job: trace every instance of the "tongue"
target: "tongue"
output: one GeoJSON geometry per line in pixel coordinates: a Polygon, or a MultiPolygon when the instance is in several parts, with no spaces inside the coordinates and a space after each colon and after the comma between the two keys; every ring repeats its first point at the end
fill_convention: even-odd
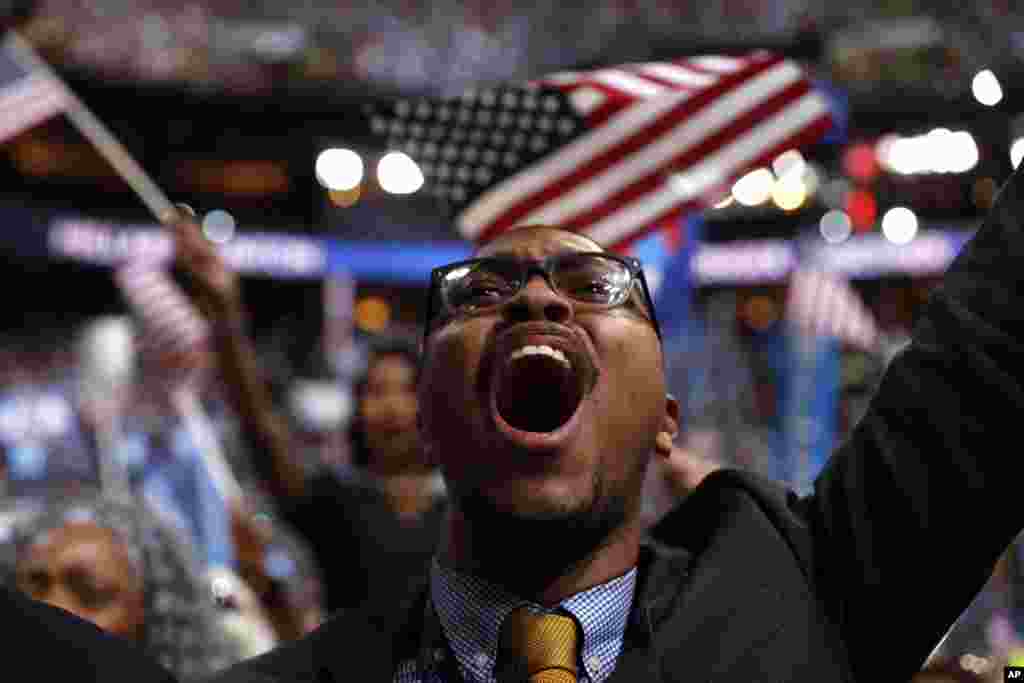
{"type": "Polygon", "coordinates": [[[575,411],[581,399],[579,384],[574,373],[558,360],[544,355],[531,355],[516,360],[502,368],[497,379],[497,409],[503,419],[514,428],[531,432],[550,432],[565,424],[575,411]]]}

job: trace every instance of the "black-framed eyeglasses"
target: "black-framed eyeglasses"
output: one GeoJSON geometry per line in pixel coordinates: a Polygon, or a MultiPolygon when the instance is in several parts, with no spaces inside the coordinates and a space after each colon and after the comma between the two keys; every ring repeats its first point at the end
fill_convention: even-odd
{"type": "Polygon", "coordinates": [[[556,292],[590,309],[609,309],[626,304],[639,284],[650,319],[660,340],[661,332],[641,263],[638,259],[599,252],[572,252],[550,256],[542,260],[525,260],[497,257],[476,258],[436,268],[432,271],[424,324],[424,343],[439,321],[486,312],[505,303],[518,294],[535,273],[539,273],[556,292]]]}

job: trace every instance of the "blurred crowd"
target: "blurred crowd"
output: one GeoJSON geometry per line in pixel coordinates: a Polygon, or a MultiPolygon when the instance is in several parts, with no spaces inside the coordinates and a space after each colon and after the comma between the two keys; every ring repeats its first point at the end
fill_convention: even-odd
{"type": "Polygon", "coordinates": [[[723,44],[788,37],[828,35],[845,27],[917,14],[933,17],[945,26],[948,40],[968,63],[985,62],[1002,50],[1018,49],[1021,17],[1012,4],[992,0],[972,4],[907,2],[893,7],[863,1],[833,4],[791,0],[734,0],[711,4],[687,3],[676,0],[609,0],[587,3],[432,2],[380,2],[361,5],[311,2],[289,8],[286,17],[277,6],[267,2],[239,3],[216,0],[187,3],[108,1],[89,3],[47,0],[39,2],[27,31],[33,41],[59,62],[113,76],[160,82],[178,82],[242,93],[271,92],[282,85],[327,84],[335,88],[362,87],[455,93],[474,83],[531,77],[565,65],[632,60],[652,46],[686,49],[688,43],[723,44]],[[575,30],[585,20],[588,31],[575,30]]]}

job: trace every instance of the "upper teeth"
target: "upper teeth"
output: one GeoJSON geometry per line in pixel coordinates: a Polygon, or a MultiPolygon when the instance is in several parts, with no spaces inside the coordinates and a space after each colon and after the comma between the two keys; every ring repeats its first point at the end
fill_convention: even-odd
{"type": "Polygon", "coordinates": [[[510,363],[527,356],[536,355],[544,355],[555,359],[567,367],[571,368],[571,364],[563,352],[559,350],[546,345],[526,345],[514,351],[509,357],[508,363],[510,363]]]}

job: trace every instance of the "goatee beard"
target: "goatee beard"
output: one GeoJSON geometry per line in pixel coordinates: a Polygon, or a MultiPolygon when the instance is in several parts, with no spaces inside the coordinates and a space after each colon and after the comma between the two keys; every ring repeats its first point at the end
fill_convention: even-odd
{"type": "Polygon", "coordinates": [[[527,514],[500,509],[490,498],[476,490],[458,496],[458,506],[467,521],[468,539],[471,554],[470,565],[458,567],[505,588],[517,596],[526,597],[538,594],[556,579],[577,570],[592,557],[627,520],[627,505],[622,495],[602,495],[602,482],[595,476],[593,497],[587,504],[574,509],[553,510],[527,514]]]}

